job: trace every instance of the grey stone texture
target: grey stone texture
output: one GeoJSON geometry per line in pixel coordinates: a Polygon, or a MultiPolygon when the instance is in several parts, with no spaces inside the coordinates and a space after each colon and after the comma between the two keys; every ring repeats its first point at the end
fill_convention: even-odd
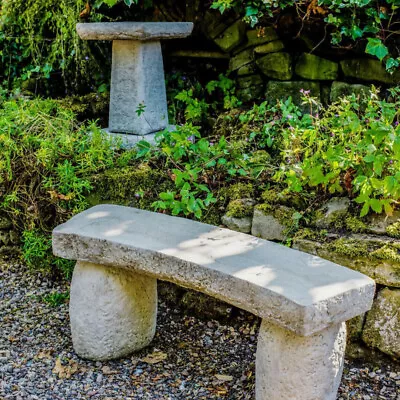
{"type": "Polygon", "coordinates": [[[84,262],[78,262],[73,273],[70,296],[70,318],[72,338],[74,349],[79,356],[85,359],[98,360],[107,360],[121,358],[145,347],[152,341],[155,333],[157,309],[157,280],[134,272],[112,267],[84,262]]]}
{"type": "Polygon", "coordinates": [[[349,209],[350,205],[350,199],[345,197],[334,197],[329,200],[319,211],[323,216],[317,220],[315,224],[319,228],[327,228],[331,226],[331,225],[336,219],[346,215],[349,209]]]}
{"type": "Polygon", "coordinates": [[[106,137],[114,142],[117,148],[130,149],[136,148],[139,142],[143,140],[147,141],[152,145],[156,145],[156,133],[143,135],[137,135],[111,132],[109,129],[103,129],[102,131],[106,137]]]}
{"type": "Polygon", "coordinates": [[[302,337],[263,320],[261,326],[259,335],[256,359],[256,400],[335,400],[340,382],[344,364],[344,355],[346,343],[346,327],[344,323],[331,326],[325,330],[308,337],[302,337]]]}
{"type": "Polygon", "coordinates": [[[344,60],[340,62],[341,68],[346,78],[354,78],[366,81],[377,82],[388,84],[400,84],[400,71],[397,71],[393,74],[388,73],[385,68],[384,64],[378,60],[362,58],[356,59],[344,60]]]}
{"type": "MultiPolygon", "coordinates": [[[[373,279],[377,284],[400,288],[400,269],[399,264],[396,260],[373,258],[367,254],[363,255],[354,254],[350,253],[352,249],[350,245],[348,246],[349,254],[342,254],[331,250],[327,248],[326,244],[306,239],[295,239],[293,243],[293,248],[315,255],[352,269],[368,276],[373,279]]],[[[358,238],[358,242],[363,242],[367,243],[370,238],[366,235],[362,235],[361,238],[358,238]]],[[[371,238],[373,241],[375,238],[371,238]]]]}
{"type": "Polygon", "coordinates": [[[168,117],[167,102],[161,46],[160,42],[156,41],[145,42],[116,40],[113,43],[113,55],[110,96],[109,131],[117,133],[129,133],[139,135],[143,135],[163,130],[168,126],[168,117]],[[139,108],[143,108],[144,112],[139,114],[139,108]]]}
{"type": "Polygon", "coordinates": [[[279,80],[290,80],[293,74],[292,67],[292,59],[289,53],[282,52],[276,53],[271,53],[259,58],[256,62],[262,73],[268,77],[279,80]]]}
{"type": "Polygon", "coordinates": [[[351,84],[344,82],[336,81],[332,83],[330,94],[330,102],[334,102],[338,101],[341,97],[348,96],[353,94],[357,97],[364,98],[368,98],[370,95],[370,91],[371,87],[366,85],[356,84],[351,84]]]}
{"type": "MultiPolygon", "coordinates": [[[[160,40],[165,39],[183,38],[191,34],[193,27],[193,23],[180,23],[108,22],[106,23],[93,23],[77,24],[77,30],[80,37],[86,40],[113,40],[113,48],[109,120],[108,132],[139,135],[145,135],[164,130],[168,125],[168,114],[163,62],[160,40]]],[[[129,147],[132,141],[127,140],[129,147]]]]}
{"type": "MultiPolygon", "coordinates": [[[[105,265],[172,282],[210,295],[253,313],[299,335],[308,336],[363,313],[371,307],[375,289],[375,283],[366,276],[313,256],[244,234],[188,220],[131,208],[101,204],[74,217],[68,222],[56,228],[53,233],[53,253],[64,258],[105,265]]],[[[89,281],[79,289],[84,291],[89,281]]]]}
{"type": "Polygon", "coordinates": [[[235,217],[227,215],[223,215],[225,216],[222,216],[222,223],[227,227],[232,230],[244,233],[250,233],[251,231],[252,221],[252,217],[235,217]]]}
{"type": "Polygon", "coordinates": [[[362,337],[365,343],[370,346],[376,348],[389,355],[395,357],[400,357],[400,290],[385,288],[378,295],[371,310],[367,313],[367,317],[362,337]]]}
{"type": "Polygon", "coordinates": [[[145,41],[155,41],[169,39],[185,38],[191,34],[193,30],[193,23],[189,22],[103,22],[96,23],[78,23],[76,27],[79,37],[84,40],[122,40],[145,41]]]}
{"type": "MultiPolygon", "coordinates": [[[[286,226],[279,221],[273,214],[267,214],[263,211],[256,208],[254,211],[251,234],[262,239],[269,240],[284,241],[286,238],[285,229],[286,231],[286,226]]],[[[283,206],[276,206],[279,207],[285,207],[283,206]]]]}
{"type": "Polygon", "coordinates": [[[315,80],[335,80],[338,75],[339,64],[312,54],[307,53],[303,53],[300,57],[296,64],[295,73],[299,76],[306,79],[315,80]]]}
{"type": "Polygon", "coordinates": [[[400,222],[400,210],[395,210],[392,215],[388,216],[384,214],[372,214],[368,216],[367,224],[369,232],[374,234],[381,235],[385,235],[389,226],[395,223],[400,222]]]}
{"type": "Polygon", "coordinates": [[[246,31],[246,24],[241,20],[239,20],[229,27],[220,35],[213,40],[221,50],[225,52],[229,52],[231,51],[242,43],[245,37],[246,31]]]}

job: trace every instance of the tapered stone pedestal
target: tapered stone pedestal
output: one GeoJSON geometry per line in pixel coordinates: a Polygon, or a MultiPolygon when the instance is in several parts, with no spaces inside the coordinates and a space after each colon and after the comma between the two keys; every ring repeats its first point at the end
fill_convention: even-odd
{"type": "MultiPolygon", "coordinates": [[[[80,37],[85,40],[113,40],[113,54],[110,99],[109,127],[107,132],[111,134],[131,134],[140,136],[152,134],[168,127],[168,111],[162,53],[160,39],[184,38],[192,33],[193,23],[151,23],[129,22],[117,22],[115,23],[85,23],[77,24],[77,30],[80,37]]],[[[136,141],[126,140],[130,143],[136,141]]]]}
{"type": "Polygon", "coordinates": [[[75,352],[82,358],[99,361],[121,358],[145,347],[150,343],[154,336],[156,327],[157,303],[157,280],[124,269],[83,262],[78,262],[75,268],[71,285],[70,302],[70,316],[72,339],[75,352]]]}
{"type": "Polygon", "coordinates": [[[344,363],[344,357],[346,342],[346,323],[337,324],[307,337],[300,336],[263,319],[259,334],[256,361],[256,400],[335,400],[341,379],[344,363]]]}

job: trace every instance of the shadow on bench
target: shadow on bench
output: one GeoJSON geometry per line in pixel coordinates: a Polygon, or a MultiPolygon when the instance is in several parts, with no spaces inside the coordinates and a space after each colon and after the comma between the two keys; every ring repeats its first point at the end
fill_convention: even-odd
{"type": "Polygon", "coordinates": [[[156,326],[157,302],[157,278],[202,292],[250,312],[262,318],[258,342],[256,368],[256,400],[334,400],[341,379],[346,339],[345,321],[365,312],[371,307],[375,289],[374,281],[359,273],[314,256],[248,235],[189,220],[121,206],[103,205],[89,209],[56,228],[53,233],[53,250],[55,255],[78,261],[73,277],[71,288],[70,313],[72,338],[75,351],[81,357],[94,360],[107,360],[123,357],[148,345],[154,337],[156,326]]]}

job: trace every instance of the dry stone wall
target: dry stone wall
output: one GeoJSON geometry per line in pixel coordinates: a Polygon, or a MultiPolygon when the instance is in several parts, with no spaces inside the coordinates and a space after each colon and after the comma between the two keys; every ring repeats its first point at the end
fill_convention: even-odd
{"type": "Polygon", "coordinates": [[[318,49],[308,48],[308,51],[298,53],[287,47],[288,41],[283,40],[272,26],[261,29],[250,29],[242,20],[236,20],[232,17],[225,19],[209,12],[204,19],[203,30],[204,34],[218,46],[221,52],[226,54],[229,58],[229,70],[237,82],[237,95],[244,102],[252,101],[261,98],[272,100],[292,96],[294,102],[300,104],[300,89],[310,91],[312,96],[319,98],[323,102],[329,102],[349,93],[359,94],[369,89],[367,85],[372,83],[387,86],[395,85],[400,83],[400,70],[391,75],[386,71],[384,66],[376,59],[369,58],[362,53],[355,56],[344,55],[339,57],[335,54],[328,57],[318,55],[318,49]]]}
{"type": "Polygon", "coordinates": [[[263,203],[255,205],[248,199],[240,200],[254,206],[252,210],[247,209],[245,214],[240,208],[240,215],[230,210],[221,220],[230,229],[242,231],[266,239],[285,243],[290,237],[293,248],[318,256],[370,276],[377,284],[378,289],[372,310],[364,315],[348,322],[350,341],[358,342],[396,358],[400,358],[400,244],[398,228],[400,224],[400,212],[390,217],[375,215],[364,221],[357,220],[349,211],[351,202],[346,198],[333,198],[318,211],[319,217],[306,228],[293,235],[289,230],[293,223],[291,217],[295,210],[284,205],[263,203]],[[350,231],[338,233],[338,223],[343,227],[347,222],[350,231]]]}

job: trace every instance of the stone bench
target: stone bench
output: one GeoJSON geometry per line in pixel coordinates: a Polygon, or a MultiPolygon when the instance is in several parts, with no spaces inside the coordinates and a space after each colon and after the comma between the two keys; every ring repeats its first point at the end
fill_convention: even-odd
{"type": "Polygon", "coordinates": [[[262,318],[256,358],[256,400],[334,400],[341,379],[346,339],[345,321],[370,310],[375,290],[374,281],[359,273],[314,256],[248,235],[184,219],[121,206],[101,205],[85,211],[53,231],[53,250],[55,255],[78,261],[72,278],[70,305],[70,315],[73,345],[76,352],[81,357],[94,360],[108,360],[125,356],[148,345],[155,334],[157,307],[157,278],[202,292],[250,312],[262,318]]]}

